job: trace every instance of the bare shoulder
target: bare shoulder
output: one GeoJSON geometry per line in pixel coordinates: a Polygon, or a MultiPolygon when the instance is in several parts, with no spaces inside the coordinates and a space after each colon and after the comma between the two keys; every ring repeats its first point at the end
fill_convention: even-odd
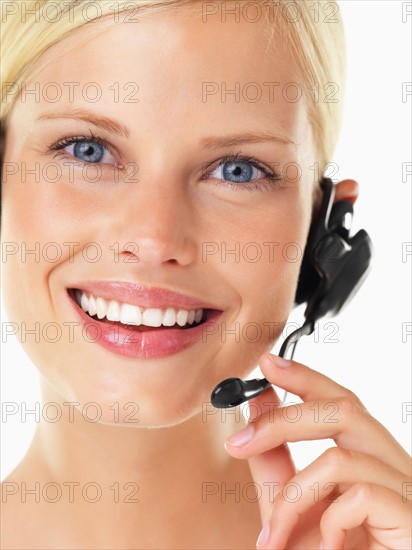
{"type": "Polygon", "coordinates": [[[24,524],[21,507],[16,504],[15,500],[11,498],[11,492],[16,489],[15,483],[4,481],[0,483],[1,497],[0,520],[0,533],[1,549],[4,550],[24,549],[25,547],[20,535],[24,528],[24,524]]]}
{"type": "MultiPolygon", "coordinates": [[[[53,547],[48,537],[50,521],[41,503],[37,502],[31,494],[33,501],[29,500],[29,493],[27,499],[23,498],[23,494],[21,490],[22,483],[6,479],[0,484],[1,490],[0,531],[1,550],[45,550],[53,547]]],[[[30,484],[27,484],[28,489],[30,484]]]]}
{"type": "MultiPolygon", "coordinates": [[[[239,461],[220,482],[211,483],[203,488],[204,493],[196,523],[192,526],[193,532],[184,534],[176,548],[217,549],[221,550],[228,549],[248,550],[255,547],[256,541],[262,526],[260,518],[259,502],[255,498],[249,469],[239,461]]],[[[75,522],[70,524],[73,529],[67,529],[68,516],[67,509],[59,505],[46,503],[42,498],[37,502],[33,495],[26,491],[28,498],[23,497],[22,480],[26,480],[27,488],[34,488],[36,479],[42,479],[38,472],[15,471],[1,483],[2,502],[1,509],[1,550],[52,550],[72,548],[97,547],[89,545],[84,539],[84,530],[75,522]]],[[[141,545],[137,542],[135,548],[147,548],[147,545],[141,545]]]]}

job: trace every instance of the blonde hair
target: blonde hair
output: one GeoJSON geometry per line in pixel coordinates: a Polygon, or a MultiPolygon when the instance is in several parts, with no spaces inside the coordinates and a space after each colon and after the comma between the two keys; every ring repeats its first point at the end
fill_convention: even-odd
{"type": "MultiPolygon", "coordinates": [[[[272,36],[275,25],[285,39],[306,83],[304,91],[308,99],[308,115],[314,136],[320,173],[331,159],[339,136],[341,125],[346,67],[344,30],[337,3],[324,0],[313,2],[306,0],[256,0],[255,7],[264,4],[266,8],[272,7],[275,18],[270,20],[272,36]]],[[[113,15],[113,1],[109,0],[97,2],[93,0],[65,0],[64,4],[51,0],[7,0],[2,3],[2,61],[1,111],[2,141],[4,146],[6,134],[7,118],[19,94],[10,94],[11,84],[20,90],[21,84],[29,79],[34,63],[49,48],[74,31],[87,25],[91,35],[94,30],[101,31],[101,26],[92,24],[106,15],[113,15]],[[95,9],[96,17],[85,20],[84,13],[89,14],[95,9]],[[22,9],[24,3],[24,17],[22,9]]],[[[186,8],[195,5],[197,0],[116,0],[117,12],[128,11],[135,6],[139,12],[186,8]]],[[[214,6],[218,2],[208,2],[214,6]]]]}

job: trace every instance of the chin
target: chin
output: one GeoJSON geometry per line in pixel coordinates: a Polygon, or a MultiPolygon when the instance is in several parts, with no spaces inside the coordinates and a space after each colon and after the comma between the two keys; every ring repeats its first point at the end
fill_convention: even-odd
{"type": "Polygon", "coordinates": [[[69,419],[69,410],[74,423],[97,424],[136,428],[155,428],[170,427],[180,424],[201,413],[206,405],[208,412],[213,408],[210,403],[209,388],[199,388],[198,384],[195,389],[177,383],[172,387],[157,389],[151,383],[151,388],[135,386],[134,391],[128,386],[112,383],[109,387],[100,380],[95,379],[92,383],[83,379],[71,380],[53,379],[47,379],[43,385],[43,407],[48,403],[55,402],[59,403],[62,410],[66,414],[65,418],[69,419]]]}

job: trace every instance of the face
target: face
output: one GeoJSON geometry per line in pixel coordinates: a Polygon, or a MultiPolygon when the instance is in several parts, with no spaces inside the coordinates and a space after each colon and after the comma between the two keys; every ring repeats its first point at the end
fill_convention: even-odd
{"type": "Polygon", "coordinates": [[[291,310],[312,210],[313,173],[309,167],[316,161],[305,101],[287,100],[294,94],[288,83],[304,83],[284,44],[275,35],[269,50],[266,24],[211,17],[204,23],[200,12],[140,14],[138,24],[111,23],[92,37],[85,27],[47,51],[37,63],[26,89],[39,85],[40,95],[18,98],[10,114],[3,170],[2,237],[8,252],[3,268],[3,295],[9,320],[18,324],[17,336],[44,379],[63,401],[100,404],[101,422],[113,423],[113,404],[137,403],[139,426],[160,426],[177,424],[200,412],[215,385],[229,376],[247,377],[262,353],[271,349],[281,332],[291,310]],[[88,315],[74,302],[72,288],[101,299],[100,307],[112,305],[112,313],[124,311],[124,303],[141,306],[143,325],[136,329],[127,316],[124,323],[88,315]],[[145,315],[145,309],[204,310],[200,325],[152,328],[157,311],[145,315]],[[118,125],[117,133],[110,131],[109,119],[118,125]],[[37,326],[37,337],[24,331],[37,326]],[[99,125],[84,119],[102,117],[99,125]],[[76,143],[61,142],[66,138],[79,138],[76,143]],[[185,295],[180,297],[155,288],[185,295]]]}

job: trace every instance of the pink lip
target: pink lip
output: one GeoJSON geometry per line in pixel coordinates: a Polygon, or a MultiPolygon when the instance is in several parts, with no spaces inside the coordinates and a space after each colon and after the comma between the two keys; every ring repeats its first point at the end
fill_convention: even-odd
{"type": "MultiPolygon", "coordinates": [[[[201,324],[191,328],[181,329],[162,327],[147,330],[140,332],[119,323],[110,323],[93,319],[80,308],[71,292],[67,292],[67,295],[74,308],[79,319],[83,326],[83,333],[87,341],[96,343],[112,353],[129,358],[143,359],[160,358],[178,353],[200,341],[206,344],[214,334],[219,333],[217,323],[223,312],[216,310],[207,311],[207,320],[201,324]]],[[[194,309],[202,307],[209,310],[199,302],[195,302],[194,309]]],[[[186,300],[182,306],[188,308],[186,297],[182,296],[186,300]]],[[[127,303],[134,305],[128,298],[127,303]]],[[[105,297],[100,293],[96,293],[100,296],[105,297]]],[[[153,306],[153,301],[149,303],[153,306]]]]}
{"type": "Polygon", "coordinates": [[[215,305],[208,303],[196,298],[166,289],[155,287],[149,287],[139,284],[135,284],[119,281],[87,281],[72,287],[84,291],[108,300],[114,299],[120,302],[145,308],[157,308],[164,309],[171,307],[185,309],[222,309],[215,305]]]}

